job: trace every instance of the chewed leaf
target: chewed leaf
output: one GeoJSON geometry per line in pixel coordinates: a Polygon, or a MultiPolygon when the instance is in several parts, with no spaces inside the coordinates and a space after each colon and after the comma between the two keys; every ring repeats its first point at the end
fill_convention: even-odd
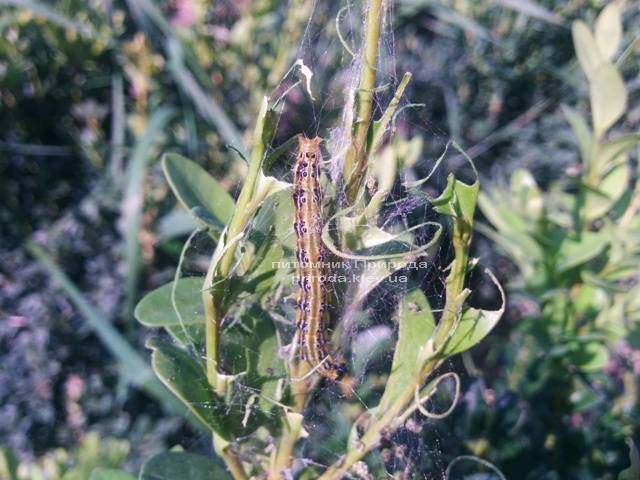
{"type": "Polygon", "coordinates": [[[409,382],[417,367],[417,363],[420,347],[426,344],[435,329],[435,320],[430,305],[421,290],[415,289],[406,295],[399,306],[398,317],[399,328],[398,333],[398,340],[396,344],[391,371],[384,393],[380,401],[379,407],[381,411],[386,411],[394,402],[409,382]]]}
{"type": "Polygon", "coordinates": [[[306,90],[311,100],[315,101],[312,91],[311,86],[311,81],[313,73],[309,67],[305,64],[303,59],[297,59],[294,65],[295,66],[299,67],[299,72],[301,76],[305,79],[306,90]]]}
{"type": "Polygon", "coordinates": [[[146,345],[153,350],[152,357],[152,366],[155,373],[165,386],[202,422],[214,432],[227,441],[232,439],[232,427],[238,419],[229,414],[224,399],[215,395],[211,390],[204,368],[185,351],[173,346],[151,339],[146,345]]]}
{"type": "Polygon", "coordinates": [[[473,224],[473,218],[478,199],[480,184],[474,162],[466,153],[454,140],[449,143],[468,161],[476,177],[476,181],[472,184],[468,184],[456,179],[454,175],[450,174],[447,179],[447,185],[439,196],[434,198],[418,190],[416,188],[426,182],[433,174],[438,166],[446,155],[449,144],[439,159],[429,175],[425,179],[406,184],[406,186],[412,194],[427,198],[434,206],[436,211],[442,214],[450,216],[462,221],[469,226],[473,224]]]}
{"type": "Polygon", "coordinates": [[[351,209],[346,209],[339,212],[330,219],[324,226],[322,233],[322,239],[325,245],[332,253],[341,258],[366,261],[384,260],[412,256],[416,256],[424,253],[428,249],[435,244],[438,239],[441,232],[441,225],[435,222],[425,222],[402,231],[398,233],[391,234],[383,231],[376,226],[369,227],[365,226],[359,228],[359,235],[363,238],[367,238],[370,245],[375,245],[378,252],[383,253],[353,253],[339,250],[330,234],[330,225],[341,215],[345,215],[351,211],[351,209]],[[430,241],[416,248],[406,245],[407,235],[417,230],[427,226],[434,226],[436,229],[430,241]]]}
{"type": "Polygon", "coordinates": [[[448,182],[445,191],[437,198],[432,200],[436,210],[440,213],[461,219],[471,226],[479,193],[479,180],[470,185],[464,183],[458,180],[452,175],[449,175],[448,182]]]}
{"type": "Polygon", "coordinates": [[[175,291],[175,303],[179,313],[175,311],[171,296],[174,282],[166,284],[150,292],[137,304],[134,314],[136,319],[141,323],[150,327],[170,327],[195,324],[204,324],[204,313],[202,301],[202,293],[203,277],[188,277],[179,279],[175,291]],[[177,315],[181,316],[182,323],[177,315]]]}
{"type": "Polygon", "coordinates": [[[449,204],[454,198],[455,182],[456,180],[454,175],[450,174],[447,178],[447,183],[444,190],[442,192],[438,197],[431,200],[433,204],[437,207],[441,209],[446,208],[449,204]]]}
{"type": "Polygon", "coordinates": [[[487,310],[471,308],[467,308],[462,315],[456,329],[450,337],[442,350],[441,354],[444,358],[466,351],[484,339],[496,325],[505,311],[506,301],[503,289],[493,274],[489,270],[485,270],[500,292],[502,304],[498,310],[487,310]]]}
{"type": "Polygon", "coordinates": [[[180,155],[174,153],[170,153],[163,156],[162,164],[165,175],[174,193],[182,205],[189,211],[200,206],[207,212],[195,218],[199,221],[213,218],[217,221],[214,227],[218,228],[222,225],[226,225],[230,221],[235,205],[230,195],[222,188],[218,182],[196,163],[180,155]]]}
{"type": "Polygon", "coordinates": [[[290,183],[278,180],[274,177],[270,176],[266,176],[260,171],[252,199],[247,208],[249,214],[253,214],[261,205],[266,199],[272,195],[292,187],[290,183]]]}
{"type": "Polygon", "coordinates": [[[382,141],[385,132],[390,122],[404,92],[404,91],[412,76],[410,72],[405,72],[393,98],[380,119],[373,122],[371,142],[367,149],[371,153],[375,153],[382,141]]]}
{"type": "Polygon", "coordinates": [[[222,468],[212,462],[207,458],[203,456],[184,452],[162,452],[151,457],[143,466],[139,476],[139,480],[174,480],[178,479],[193,480],[231,480],[231,476],[222,468]]]}
{"type": "Polygon", "coordinates": [[[448,141],[441,155],[437,160],[431,170],[429,174],[425,177],[419,180],[413,181],[405,181],[403,184],[406,189],[412,191],[413,194],[417,188],[428,181],[433,175],[437,170],[445,158],[447,154],[452,142],[448,141]]]}
{"type": "MultiPolygon", "coordinates": [[[[240,368],[246,372],[242,383],[260,395],[259,404],[262,411],[267,411],[273,407],[275,402],[279,402],[278,382],[286,373],[284,362],[278,353],[281,347],[273,322],[268,313],[258,307],[253,307],[244,313],[240,320],[245,329],[234,332],[234,345],[228,346],[236,352],[236,369],[240,368]]],[[[223,350],[227,348],[224,338],[223,340],[223,350]]]]}

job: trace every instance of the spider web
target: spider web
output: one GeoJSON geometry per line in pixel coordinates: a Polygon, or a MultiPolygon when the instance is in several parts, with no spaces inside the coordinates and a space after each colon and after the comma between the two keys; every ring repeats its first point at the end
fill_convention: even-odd
{"type": "MultiPolygon", "coordinates": [[[[384,380],[390,369],[397,332],[396,313],[399,301],[410,288],[419,288],[425,292],[437,318],[444,301],[445,270],[453,255],[448,236],[444,235],[421,259],[429,266],[418,270],[400,270],[392,275],[407,277],[407,282],[391,281],[391,277],[372,289],[362,302],[357,303],[345,319],[345,303],[351,302],[357,281],[333,289],[331,311],[336,332],[335,339],[350,369],[350,376],[335,385],[321,381],[309,399],[305,415],[305,427],[311,437],[299,443],[297,468],[305,464],[327,466],[338,460],[343,453],[349,431],[344,431],[359,415],[377,405],[384,388],[384,380]]],[[[361,53],[358,49],[366,14],[359,3],[331,5],[315,1],[295,56],[313,71],[312,88],[315,103],[305,91],[304,82],[289,90],[298,79],[294,73],[284,78],[269,98],[277,98],[287,92],[279,108],[278,125],[274,145],[279,145],[301,131],[311,137],[317,135],[324,138],[330,161],[325,170],[327,181],[337,179],[342,166],[348,136],[342,125],[345,100],[358,86],[361,53]],[[339,21],[322,23],[322,19],[335,19],[339,21]]],[[[446,221],[437,216],[427,201],[409,195],[401,183],[426,177],[451,138],[429,121],[429,112],[411,106],[411,88],[407,88],[393,123],[394,134],[404,139],[420,136],[426,144],[414,165],[404,171],[391,190],[381,211],[378,226],[391,232],[430,221],[438,221],[446,228],[446,221]]],[[[446,461],[441,445],[446,434],[445,422],[426,419],[417,414],[403,427],[383,440],[379,449],[369,456],[374,471],[383,471],[390,478],[399,472],[425,479],[446,478],[446,461]]],[[[379,87],[374,96],[374,118],[379,118],[389,103],[399,82],[393,30],[393,4],[390,0],[385,6],[379,53],[377,80],[379,87]]],[[[283,282],[269,294],[277,297],[270,315],[285,353],[295,331],[293,301],[295,294],[294,282],[283,282]]],[[[216,243],[207,232],[196,232],[189,238],[178,273],[180,277],[199,276],[203,278],[216,243]]],[[[290,182],[293,157],[291,152],[265,173],[290,182]]],[[[424,187],[429,195],[435,197],[446,183],[447,169],[440,167],[424,187]]],[[[452,397],[452,384],[444,382],[441,395],[429,408],[435,411],[445,410],[452,397]]],[[[429,243],[434,229],[423,228],[416,231],[408,250],[429,243]]],[[[223,329],[239,328],[250,331],[250,325],[242,325],[241,315],[234,309],[224,320],[223,329]]],[[[363,266],[352,260],[339,258],[344,274],[348,276],[363,271],[363,266]]],[[[207,361],[203,343],[195,340],[200,333],[190,335],[193,349],[203,361],[207,361]]],[[[235,383],[238,393],[257,393],[239,377],[235,383]]],[[[245,407],[240,396],[236,402],[232,397],[228,408],[242,414],[245,407]]],[[[265,444],[252,440],[249,444],[257,454],[264,454],[265,444]]],[[[340,233],[335,222],[328,227],[333,239],[340,233]]],[[[262,413],[269,415],[280,415],[269,408],[262,413]]],[[[443,369],[451,369],[453,364],[447,363],[443,369]]],[[[244,242],[240,249],[250,247],[244,242]]],[[[223,364],[226,353],[222,350],[223,364]]]]}

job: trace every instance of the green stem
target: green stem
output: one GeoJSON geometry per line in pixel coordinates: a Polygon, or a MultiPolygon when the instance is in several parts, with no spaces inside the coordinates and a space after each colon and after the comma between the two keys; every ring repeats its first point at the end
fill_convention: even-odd
{"type": "Polygon", "coordinates": [[[237,247],[236,237],[241,234],[250,218],[248,206],[253,196],[258,178],[265,150],[262,136],[268,104],[266,96],[263,101],[254,132],[254,143],[247,177],[237,201],[234,213],[225,235],[221,237],[221,241],[233,242],[222,255],[218,263],[213,258],[208,272],[203,295],[205,309],[206,325],[205,335],[206,339],[207,375],[210,385],[215,388],[217,383],[217,367],[219,363],[219,325],[225,313],[222,307],[222,303],[224,292],[224,282],[218,282],[218,279],[226,279],[230,272],[234,260],[237,247]]]}
{"type": "Polygon", "coordinates": [[[290,468],[293,460],[293,452],[295,444],[300,437],[300,429],[289,424],[287,418],[285,417],[282,422],[283,432],[280,439],[276,453],[274,465],[270,473],[269,480],[279,480],[283,478],[283,473],[286,469],[290,468]]]}
{"type": "Polygon", "coordinates": [[[369,4],[364,41],[364,54],[361,65],[360,80],[357,93],[357,114],[353,134],[353,139],[345,158],[345,163],[343,172],[347,183],[346,193],[348,202],[352,204],[355,200],[366,171],[367,156],[366,145],[367,137],[371,121],[373,109],[373,99],[376,82],[378,49],[382,17],[382,0],[371,0],[369,4]]]}
{"type": "Polygon", "coordinates": [[[249,478],[241,462],[236,453],[229,444],[214,433],[213,438],[214,449],[223,460],[233,479],[236,480],[248,480],[249,478]]]}
{"type": "MultiPolygon", "coordinates": [[[[292,463],[295,444],[300,437],[300,430],[291,428],[286,417],[284,418],[282,434],[270,468],[269,480],[281,480],[283,470],[290,468],[292,463]]],[[[300,380],[292,381],[291,390],[294,404],[293,409],[294,413],[302,414],[308,395],[312,388],[312,378],[304,378],[312,367],[305,361],[292,359],[290,366],[290,377],[296,379],[306,379],[300,380]]]]}
{"type": "MultiPolygon", "coordinates": [[[[223,385],[219,385],[218,378],[220,327],[221,322],[226,312],[223,305],[225,281],[228,276],[234,261],[237,244],[236,238],[241,234],[250,218],[250,210],[248,206],[253,196],[259,176],[265,149],[263,137],[264,121],[268,106],[267,97],[263,101],[254,132],[254,140],[248,173],[235,207],[234,213],[225,235],[221,236],[220,242],[226,242],[226,250],[220,252],[220,248],[225,248],[225,243],[219,245],[211,261],[204,285],[203,299],[205,310],[205,331],[207,379],[210,385],[214,391],[218,392],[223,385]],[[220,254],[219,262],[216,261],[220,254]]],[[[230,446],[218,449],[230,472],[235,480],[243,480],[248,478],[240,461],[232,450],[230,446]]],[[[214,432],[213,437],[214,445],[221,442],[214,432]]]]}
{"type": "MultiPolygon", "coordinates": [[[[265,151],[265,146],[263,138],[264,123],[268,107],[268,99],[264,97],[254,131],[254,142],[251,154],[249,169],[246,180],[236,203],[234,215],[229,225],[228,232],[226,237],[227,241],[233,239],[241,233],[245,227],[251,215],[247,207],[252,200],[259,175],[265,151]]],[[[237,243],[233,243],[225,253],[221,259],[218,271],[221,276],[226,276],[229,272],[234,260],[237,243]]]]}
{"type": "Polygon", "coordinates": [[[449,337],[451,330],[454,326],[461,306],[461,295],[463,291],[468,262],[468,256],[471,237],[471,226],[460,215],[452,221],[454,226],[452,240],[455,256],[450,268],[450,272],[446,280],[445,288],[446,300],[442,316],[435,337],[434,346],[437,351],[449,337]]]}

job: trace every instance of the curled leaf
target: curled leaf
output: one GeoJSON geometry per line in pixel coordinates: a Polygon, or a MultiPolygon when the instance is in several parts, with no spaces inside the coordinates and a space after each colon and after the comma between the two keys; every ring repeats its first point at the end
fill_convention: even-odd
{"type": "Polygon", "coordinates": [[[454,372],[448,372],[438,377],[420,392],[419,387],[416,387],[414,399],[415,403],[415,408],[427,418],[436,419],[441,419],[445,418],[451,414],[457,405],[460,394],[460,377],[454,372]],[[432,398],[437,392],[439,384],[448,378],[454,378],[455,388],[454,396],[449,407],[443,413],[436,413],[428,411],[423,405],[432,398]]]}

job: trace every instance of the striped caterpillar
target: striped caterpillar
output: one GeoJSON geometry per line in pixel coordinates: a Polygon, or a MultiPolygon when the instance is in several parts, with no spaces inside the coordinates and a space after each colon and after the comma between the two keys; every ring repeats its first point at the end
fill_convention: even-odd
{"type": "Polygon", "coordinates": [[[345,366],[333,358],[327,351],[327,290],[325,272],[326,250],[321,238],[323,224],[321,212],[322,196],[319,181],[319,164],[322,159],[319,147],[322,139],[318,137],[310,139],[298,134],[298,150],[294,169],[293,198],[295,215],[294,228],[297,240],[296,245],[298,292],[297,303],[296,326],[298,334],[298,345],[302,359],[307,362],[324,377],[334,381],[338,380],[345,374],[345,366]]]}

